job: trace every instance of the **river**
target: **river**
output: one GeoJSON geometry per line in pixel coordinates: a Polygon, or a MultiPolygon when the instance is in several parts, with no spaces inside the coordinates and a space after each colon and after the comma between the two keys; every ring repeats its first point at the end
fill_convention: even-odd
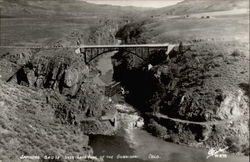
{"type": "MultiPolygon", "coordinates": [[[[111,162],[233,162],[237,161],[244,162],[248,162],[248,157],[244,156],[227,155],[226,158],[211,157],[207,159],[208,150],[189,147],[187,146],[170,143],[153,136],[149,133],[143,129],[143,123],[139,114],[133,107],[127,104],[119,104],[113,103],[120,110],[124,110],[119,112],[118,122],[121,126],[118,131],[116,135],[112,136],[95,135],[90,137],[90,144],[94,151],[94,156],[100,157],[104,156],[104,161],[111,162]],[[140,121],[140,126],[135,126],[139,119],[140,121]]],[[[101,75],[99,77],[102,82],[107,84],[108,82],[112,81],[113,68],[111,58],[114,53],[113,51],[105,56],[100,58],[97,63],[97,68],[101,71],[101,75]]]]}

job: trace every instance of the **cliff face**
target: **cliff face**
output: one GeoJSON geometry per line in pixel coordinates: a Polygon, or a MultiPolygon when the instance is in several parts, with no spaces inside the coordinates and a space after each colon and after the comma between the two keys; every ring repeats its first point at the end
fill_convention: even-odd
{"type": "Polygon", "coordinates": [[[247,140],[250,134],[247,132],[249,115],[248,111],[249,97],[248,92],[245,87],[249,87],[248,80],[248,62],[246,53],[240,51],[235,57],[235,51],[227,50],[223,49],[225,44],[218,46],[212,42],[202,42],[187,46],[181,46],[173,49],[169,56],[164,58],[163,56],[157,53],[149,57],[148,61],[142,62],[133,57],[128,57],[128,53],[121,53],[116,56],[117,67],[115,69],[115,78],[123,83],[129,93],[127,97],[128,102],[132,103],[142,112],[146,114],[145,118],[150,131],[166,140],[178,143],[184,143],[192,145],[199,145],[207,147],[212,147],[217,145],[224,146],[229,146],[228,152],[242,152],[248,154],[246,150],[249,146],[247,140]]]}
{"type": "Polygon", "coordinates": [[[80,86],[88,76],[89,72],[89,68],[85,64],[83,58],[80,57],[80,55],[76,55],[73,50],[65,49],[61,49],[57,50],[45,50],[37,54],[31,61],[28,66],[23,69],[27,75],[28,82],[30,86],[34,86],[40,88],[51,88],[58,91],[63,94],[66,95],[74,96],[78,90],[80,86]]]}

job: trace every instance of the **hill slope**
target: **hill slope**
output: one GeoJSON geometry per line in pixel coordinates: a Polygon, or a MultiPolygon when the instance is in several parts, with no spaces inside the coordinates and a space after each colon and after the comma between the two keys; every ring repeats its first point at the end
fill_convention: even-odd
{"type": "Polygon", "coordinates": [[[152,11],[152,13],[157,14],[177,15],[187,14],[194,13],[208,12],[217,11],[224,11],[228,10],[244,8],[248,8],[249,7],[249,3],[248,0],[184,0],[184,1],[177,4],[177,5],[161,8],[162,9],[152,11]]]}
{"type": "Polygon", "coordinates": [[[77,16],[96,15],[109,15],[113,13],[120,14],[128,14],[136,12],[136,11],[140,9],[133,7],[121,7],[105,5],[98,5],[89,3],[79,0],[44,0],[26,0],[28,1],[20,0],[4,0],[0,1],[0,6],[2,9],[1,13],[3,17],[47,17],[51,16],[55,17],[72,16],[77,16]]]}

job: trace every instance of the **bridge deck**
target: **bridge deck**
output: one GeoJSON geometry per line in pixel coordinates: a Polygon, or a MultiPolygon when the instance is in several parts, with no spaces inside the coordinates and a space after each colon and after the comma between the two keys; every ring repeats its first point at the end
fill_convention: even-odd
{"type": "Polygon", "coordinates": [[[169,44],[167,43],[163,43],[165,44],[131,44],[113,45],[81,45],[80,48],[80,53],[82,53],[85,59],[86,64],[90,63],[91,61],[101,55],[112,51],[116,51],[123,50],[128,52],[129,53],[134,55],[143,60],[144,60],[144,56],[148,56],[150,53],[161,50],[161,51],[165,51],[167,53],[169,49],[169,44]]]}
{"type": "Polygon", "coordinates": [[[84,45],[79,48],[133,48],[140,47],[151,48],[166,47],[170,45],[168,44],[128,44],[124,45],[84,45]]]}

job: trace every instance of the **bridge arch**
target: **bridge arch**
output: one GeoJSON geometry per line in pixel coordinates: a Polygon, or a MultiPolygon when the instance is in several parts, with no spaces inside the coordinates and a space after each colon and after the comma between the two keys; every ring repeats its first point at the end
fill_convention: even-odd
{"type": "MultiPolygon", "coordinates": [[[[89,60],[86,62],[89,63],[100,56],[105,54],[106,53],[117,51],[118,50],[107,50],[109,51],[104,51],[100,53],[99,53],[93,57],[89,60]]],[[[129,50],[123,49],[123,51],[128,52],[126,53],[131,54],[135,56],[143,61],[145,61],[145,59],[140,56],[134,52],[133,52],[129,50]]]]}
{"type": "Polygon", "coordinates": [[[156,50],[163,50],[167,52],[168,50],[168,45],[166,44],[138,44],[134,45],[128,44],[130,45],[99,45],[85,46],[82,48],[80,48],[80,51],[84,56],[86,64],[88,64],[95,59],[100,56],[106,53],[114,51],[124,51],[128,53],[129,54],[131,54],[142,60],[146,60],[143,57],[143,55],[147,54],[147,55],[156,50]]]}

